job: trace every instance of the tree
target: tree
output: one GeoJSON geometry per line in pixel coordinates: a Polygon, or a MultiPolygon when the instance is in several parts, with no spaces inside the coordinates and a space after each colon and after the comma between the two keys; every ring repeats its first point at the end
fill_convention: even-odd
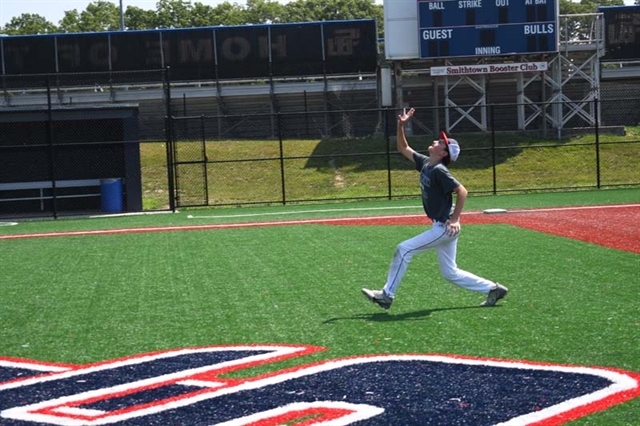
{"type": "Polygon", "coordinates": [[[74,9],[69,11],[65,11],[64,17],[59,22],[61,32],[71,33],[80,32],[80,16],[77,10],[74,9]]]}
{"type": "Polygon", "coordinates": [[[379,33],[383,34],[383,6],[375,4],[374,0],[297,0],[284,5],[283,22],[303,22],[333,20],[366,19],[377,19],[379,33]]]}
{"type": "Polygon", "coordinates": [[[235,3],[232,4],[226,1],[214,8],[214,12],[213,19],[209,25],[241,25],[247,23],[246,12],[244,8],[235,3]]]}
{"type": "Polygon", "coordinates": [[[61,31],[69,33],[74,32],[93,32],[118,30],[120,27],[120,20],[119,7],[109,1],[99,0],[89,4],[86,9],[80,13],[75,9],[66,12],[60,23],[60,27],[61,31]]]}
{"type": "Polygon", "coordinates": [[[119,7],[110,1],[99,0],[89,4],[85,11],[81,12],[80,17],[80,25],[81,31],[112,31],[120,29],[120,18],[119,7]]]}
{"type": "Polygon", "coordinates": [[[157,17],[156,24],[157,28],[185,28],[191,26],[191,12],[193,7],[189,0],[159,0],[156,6],[157,17]]]}
{"type": "Polygon", "coordinates": [[[9,35],[21,35],[56,33],[58,29],[55,25],[48,21],[43,16],[36,14],[25,14],[12,18],[6,25],[1,33],[9,35]]]}
{"type": "Polygon", "coordinates": [[[130,30],[135,30],[152,29],[156,28],[157,15],[155,11],[142,9],[134,6],[128,6],[124,13],[125,27],[130,30]]]}
{"type": "Polygon", "coordinates": [[[192,8],[190,20],[191,22],[190,27],[195,27],[212,26],[211,22],[215,22],[215,15],[214,8],[208,5],[198,2],[196,2],[192,8]]]}
{"type": "Polygon", "coordinates": [[[259,24],[278,23],[283,22],[284,6],[277,1],[263,0],[247,0],[245,18],[247,23],[259,24]]]}

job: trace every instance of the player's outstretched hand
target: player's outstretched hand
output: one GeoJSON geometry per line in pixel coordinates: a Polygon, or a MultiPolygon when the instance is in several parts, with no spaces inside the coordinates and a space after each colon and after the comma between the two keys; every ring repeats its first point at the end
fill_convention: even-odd
{"type": "Polygon", "coordinates": [[[398,117],[398,121],[402,124],[403,124],[409,121],[413,116],[415,112],[415,108],[411,108],[407,113],[406,109],[407,108],[403,109],[403,114],[399,115],[398,117]]]}

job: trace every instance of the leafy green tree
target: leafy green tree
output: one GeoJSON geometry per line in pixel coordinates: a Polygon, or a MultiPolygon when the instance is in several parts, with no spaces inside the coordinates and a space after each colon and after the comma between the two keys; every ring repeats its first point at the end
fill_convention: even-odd
{"type": "Polygon", "coordinates": [[[214,8],[208,5],[196,1],[192,9],[190,18],[191,22],[190,27],[195,27],[212,26],[211,22],[215,21],[215,15],[214,8]]]}
{"type": "Polygon", "coordinates": [[[21,35],[56,33],[58,29],[55,25],[48,21],[42,16],[38,14],[29,14],[25,13],[11,19],[0,32],[7,35],[21,35]]]}
{"type": "Polygon", "coordinates": [[[209,25],[217,26],[218,25],[227,25],[229,26],[247,24],[246,9],[236,3],[231,4],[227,0],[214,8],[214,18],[209,25]]]}
{"type": "Polygon", "coordinates": [[[70,33],[80,32],[81,25],[80,24],[80,15],[76,9],[72,9],[74,10],[65,11],[64,17],[59,22],[60,28],[59,26],[61,32],[70,33]]]}
{"type": "Polygon", "coordinates": [[[114,31],[120,29],[120,18],[119,7],[109,1],[99,0],[87,5],[86,9],[80,13],[75,9],[66,12],[60,23],[60,30],[67,33],[82,32],[114,31]]]}
{"type": "Polygon", "coordinates": [[[193,7],[190,1],[186,0],[159,0],[156,6],[157,17],[156,26],[159,28],[185,28],[191,26],[191,12],[193,7]]]}
{"type": "Polygon", "coordinates": [[[86,10],[80,13],[80,27],[81,31],[89,32],[98,31],[111,31],[120,29],[120,18],[119,7],[115,4],[111,2],[103,0],[99,0],[89,4],[86,9],[86,10]]]}
{"type": "Polygon", "coordinates": [[[285,7],[277,1],[261,0],[247,0],[246,5],[246,11],[245,15],[246,23],[260,24],[277,23],[283,22],[283,18],[285,7]]]}
{"type": "Polygon", "coordinates": [[[282,22],[304,22],[330,20],[373,19],[377,19],[379,33],[383,34],[383,6],[375,4],[374,0],[296,0],[285,5],[283,18],[282,22]]]}
{"type": "Polygon", "coordinates": [[[157,15],[155,11],[142,9],[134,6],[127,6],[127,7],[124,13],[125,27],[130,30],[154,29],[156,27],[157,15]]]}

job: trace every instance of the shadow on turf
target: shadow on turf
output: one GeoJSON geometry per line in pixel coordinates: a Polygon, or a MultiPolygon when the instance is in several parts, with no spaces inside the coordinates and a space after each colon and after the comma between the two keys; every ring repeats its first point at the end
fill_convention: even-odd
{"type": "Polygon", "coordinates": [[[417,311],[403,313],[395,315],[388,312],[381,312],[369,314],[361,314],[348,317],[339,317],[333,318],[323,321],[323,324],[327,324],[347,320],[359,320],[383,322],[400,321],[413,321],[424,320],[434,312],[447,311],[473,309],[482,309],[485,307],[479,306],[465,306],[463,307],[456,307],[444,308],[428,309],[417,311]]]}

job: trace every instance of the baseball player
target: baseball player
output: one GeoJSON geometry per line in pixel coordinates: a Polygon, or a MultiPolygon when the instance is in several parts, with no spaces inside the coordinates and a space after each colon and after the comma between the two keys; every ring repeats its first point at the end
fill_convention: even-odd
{"type": "Polygon", "coordinates": [[[420,183],[424,210],[433,223],[431,228],[417,236],[400,243],[397,247],[390,265],[386,284],[382,290],[371,290],[363,288],[362,293],[371,301],[388,310],[393,301],[399,285],[411,259],[415,254],[435,249],[441,274],[448,281],[460,287],[488,295],[486,299],[480,306],[493,306],[508,294],[508,288],[458,268],[456,262],[457,243],[460,232],[460,217],[467,195],[466,188],[452,176],[447,167],[450,161],[456,161],[460,152],[460,147],[456,140],[448,138],[445,133],[441,132],[439,140],[435,140],[428,149],[429,157],[415,151],[409,146],[404,133],[404,124],[413,118],[415,111],[412,107],[408,112],[404,110],[398,117],[397,148],[400,153],[413,162],[420,173],[420,183]],[[453,194],[456,194],[455,208],[451,211],[453,194]]]}

